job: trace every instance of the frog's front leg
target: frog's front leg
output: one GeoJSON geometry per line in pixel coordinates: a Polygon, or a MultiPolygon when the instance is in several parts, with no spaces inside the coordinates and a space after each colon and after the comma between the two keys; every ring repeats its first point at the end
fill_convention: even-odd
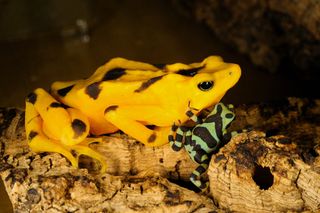
{"type": "Polygon", "coordinates": [[[133,111],[137,112],[140,111],[142,115],[144,111],[146,114],[149,109],[150,111],[149,107],[137,106],[139,107],[127,106],[123,107],[118,106],[114,105],[115,106],[109,106],[105,111],[105,117],[108,121],[121,130],[132,137],[141,142],[147,146],[160,146],[168,143],[168,136],[170,132],[170,127],[157,127],[153,130],[149,129],[143,124],[127,116],[133,111]]]}
{"type": "Polygon", "coordinates": [[[170,135],[169,133],[168,139],[171,146],[174,151],[180,151],[183,147],[184,143],[186,139],[186,137],[191,137],[191,132],[188,128],[183,126],[179,126],[179,127],[174,124],[173,124],[171,128],[170,135]]]}
{"type": "Polygon", "coordinates": [[[78,110],[70,108],[65,109],[62,104],[56,101],[52,96],[42,89],[37,89],[27,97],[26,104],[25,120],[26,132],[28,143],[31,149],[36,152],[56,152],[65,156],[71,163],[74,167],[78,167],[78,159],[80,155],[87,155],[98,160],[101,164],[101,171],[105,172],[106,166],[103,156],[88,147],[90,143],[101,140],[99,139],[95,139],[87,138],[90,126],[87,118],[78,110]]]}
{"type": "MultiPolygon", "coordinates": [[[[203,123],[203,120],[196,115],[196,114],[192,111],[197,109],[194,109],[189,106],[189,110],[185,113],[189,118],[191,120],[195,122],[196,124],[197,125],[203,123]]],[[[190,106],[190,101],[189,104],[190,106]]]]}

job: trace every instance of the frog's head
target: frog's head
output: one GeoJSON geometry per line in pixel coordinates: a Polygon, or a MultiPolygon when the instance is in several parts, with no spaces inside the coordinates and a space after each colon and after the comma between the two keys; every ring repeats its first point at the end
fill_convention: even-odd
{"type": "Polygon", "coordinates": [[[194,108],[201,110],[210,106],[214,105],[220,101],[227,91],[237,83],[240,77],[241,73],[240,67],[236,64],[224,63],[221,58],[211,56],[204,60],[201,65],[201,69],[190,79],[189,89],[193,93],[189,96],[190,106],[194,108]]]}

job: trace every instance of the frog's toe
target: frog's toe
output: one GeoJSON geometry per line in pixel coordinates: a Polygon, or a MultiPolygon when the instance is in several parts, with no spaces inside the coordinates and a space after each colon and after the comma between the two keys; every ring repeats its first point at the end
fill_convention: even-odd
{"type": "Polygon", "coordinates": [[[205,190],[208,186],[208,182],[202,182],[201,179],[202,173],[203,175],[206,171],[208,167],[208,162],[206,162],[201,164],[193,171],[193,172],[190,177],[191,182],[200,189],[203,190],[205,190]]]}
{"type": "Polygon", "coordinates": [[[48,138],[44,135],[43,135],[41,131],[31,131],[28,135],[28,144],[32,151],[37,152],[54,152],[59,153],[68,159],[72,165],[76,168],[78,167],[78,159],[74,157],[67,147],[66,147],[62,145],[57,141],[48,138]]]}
{"type": "Polygon", "coordinates": [[[204,182],[199,179],[201,178],[197,178],[197,176],[193,174],[190,176],[190,181],[197,187],[201,190],[204,191],[206,188],[207,190],[207,188],[209,184],[208,182],[204,182]]]}
{"type": "MultiPolygon", "coordinates": [[[[77,156],[77,160],[81,155],[85,155],[94,159],[98,161],[99,161],[101,167],[100,168],[100,173],[102,173],[106,172],[107,166],[104,156],[97,152],[87,146],[83,145],[75,145],[70,147],[74,154],[75,155],[77,156]]],[[[89,140],[85,142],[90,144],[94,142],[100,142],[96,140],[89,140]]]]}
{"type": "Polygon", "coordinates": [[[102,138],[100,137],[95,138],[93,137],[89,137],[87,138],[82,142],[78,145],[86,146],[90,146],[88,145],[95,143],[100,143],[102,142],[102,138]]]}

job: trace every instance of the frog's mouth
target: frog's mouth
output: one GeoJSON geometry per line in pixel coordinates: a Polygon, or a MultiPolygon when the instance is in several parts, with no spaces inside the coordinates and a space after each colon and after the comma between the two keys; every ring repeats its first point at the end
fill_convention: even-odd
{"type": "Polygon", "coordinates": [[[222,99],[225,94],[226,93],[222,93],[218,96],[213,96],[212,101],[213,102],[206,103],[202,103],[199,101],[195,101],[197,102],[189,100],[188,105],[188,109],[194,110],[197,111],[201,111],[201,110],[210,108],[214,106],[218,103],[219,103],[221,99],[222,99]]]}
{"type": "Polygon", "coordinates": [[[222,93],[220,96],[216,96],[214,99],[214,102],[211,104],[203,108],[207,108],[212,107],[220,102],[223,97],[225,94],[226,93],[222,93]]]}

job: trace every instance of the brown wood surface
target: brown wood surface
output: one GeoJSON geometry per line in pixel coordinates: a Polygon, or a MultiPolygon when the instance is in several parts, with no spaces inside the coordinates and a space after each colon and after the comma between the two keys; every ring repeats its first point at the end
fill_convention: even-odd
{"type": "Polygon", "coordinates": [[[184,150],[177,152],[172,151],[169,145],[161,147],[149,148],[123,134],[115,134],[103,137],[103,142],[92,147],[105,155],[108,169],[106,174],[98,174],[94,171],[99,167],[97,163],[86,157],[81,158],[80,169],[74,169],[64,157],[56,153],[34,153],[30,151],[25,140],[23,111],[16,109],[0,109],[0,150],[1,157],[0,172],[15,212],[111,212],[201,212],[220,211],[253,212],[288,211],[297,212],[306,211],[317,212],[320,208],[320,115],[320,101],[291,98],[278,103],[244,105],[236,107],[237,117],[230,129],[238,129],[250,127],[253,131],[237,135],[212,158],[208,173],[211,189],[202,193],[194,192],[187,181],[196,164],[192,162],[184,150]]]}

